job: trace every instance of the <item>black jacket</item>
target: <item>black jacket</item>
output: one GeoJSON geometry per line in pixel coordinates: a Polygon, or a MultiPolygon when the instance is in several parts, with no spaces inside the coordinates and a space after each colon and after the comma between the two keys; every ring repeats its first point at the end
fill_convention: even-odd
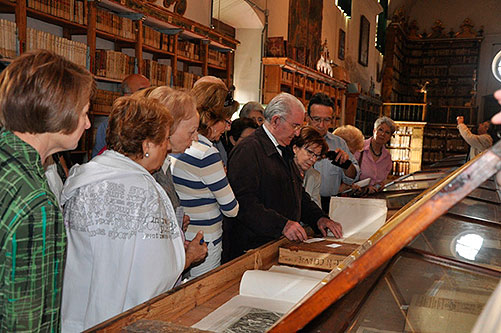
{"type": "Polygon", "coordinates": [[[258,247],[272,240],[278,239],[282,234],[283,228],[288,220],[301,221],[318,230],[316,223],[320,217],[326,216],[322,211],[311,199],[302,186],[302,180],[292,159],[293,155],[291,149],[287,146],[288,152],[284,154],[284,159],[279,153],[262,126],[251,135],[235,146],[230,155],[228,165],[228,179],[240,206],[237,218],[225,218],[223,249],[225,261],[243,254],[245,250],[258,247]]]}

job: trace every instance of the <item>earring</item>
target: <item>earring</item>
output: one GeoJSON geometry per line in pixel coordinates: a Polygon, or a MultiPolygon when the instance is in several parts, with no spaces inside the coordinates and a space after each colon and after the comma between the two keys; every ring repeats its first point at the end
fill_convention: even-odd
{"type": "Polygon", "coordinates": [[[149,157],[149,153],[147,153],[149,152],[145,153],[145,157],[148,158],[149,157]]]}

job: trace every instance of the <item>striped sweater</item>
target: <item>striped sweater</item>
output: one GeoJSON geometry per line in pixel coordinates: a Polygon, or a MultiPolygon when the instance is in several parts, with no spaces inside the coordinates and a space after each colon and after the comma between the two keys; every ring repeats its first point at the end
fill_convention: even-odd
{"type": "Polygon", "coordinates": [[[218,243],[221,239],[223,214],[229,217],[234,217],[238,214],[239,205],[228,182],[219,152],[207,138],[199,134],[199,141],[194,143],[182,154],[173,154],[171,167],[175,189],[179,196],[181,205],[191,220],[185,237],[189,240],[195,237],[196,233],[202,229],[205,241],[218,243]]]}

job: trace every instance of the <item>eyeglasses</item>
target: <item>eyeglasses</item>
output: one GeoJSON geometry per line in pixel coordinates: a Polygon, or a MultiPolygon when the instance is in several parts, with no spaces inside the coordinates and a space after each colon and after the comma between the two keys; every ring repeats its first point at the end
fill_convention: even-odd
{"type": "Polygon", "coordinates": [[[231,126],[232,122],[231,119],[226,119],[224,120],[227,125],[231,126]]]}
{"type": "Polygon", "coordinates": [[[309,116],[314,123],[323,123],[321,122],[328,123],[332,123],[333,118],[331,117],[324,117],[326,118],[318,117],[314,116],[316,117],[309,116]]]}
{"type": "Polygon", "coordinates": [[[300,130],[300,129],[302,125],[303,124],[295,124],[290,122],[286,119],[283,117],[279,117],[282,119],[286,122],[292,127],[294,131],[296,131],[300,130]]]}
{"type": "Polygon", "coordinates": [[[319,154],[317,154],[308,148],[307,147],[303,147],[304,149],[307,153],[310,159],[312,159],[316,161],[317,160],[321,158],[321,155],[319,154]]]}

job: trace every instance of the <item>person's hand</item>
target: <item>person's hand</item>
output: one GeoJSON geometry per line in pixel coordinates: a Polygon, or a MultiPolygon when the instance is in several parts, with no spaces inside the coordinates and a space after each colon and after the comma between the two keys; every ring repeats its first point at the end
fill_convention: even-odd
{"type": "Polygon", "coordinates": [[[203,232],[199,231],[194,239],[187,244],[187,246],[185,245],[186,254],[186,258],[184,270],[193,264],[193,263],[198,262],[202,260],[206,257],[207,253],[207,244],[203,240],[203,232]]]}
{"type": "Polygon", "coordinates": [[[370,194],[372,194],[378,191],[378,188],[375,186],[369,186],[367,187],[368,191],[367,193],[370,194]]]}
{"type": "Polygon", "coordinates": [[[187,232],[186,231],[190,222],[190,218],[189,216],[185,214],[183,217],[183,218],[182,228],[183,232],[187,232]]]}
{"type": "Polygon", "coordinates": [[[330,230],[336,238],[340,238],[343,236],[341,224],[330,219],[326,217],[322,217],[317,221],[317,225],[319,229],[324,237],[327,236],[327,231],[330,230]]]}
{"type": "Polygon", "coordinates": [[[334,150],[337,154],[335,161],[339,163],[339,164],[343,164],[345,162],[349,159],[349,154],[340,148],[338,148],[334,150]]]}
{"type": "Polygon", "coordinates": [[[299,223],[291,220],[288,220],[282,232],[285,236],[288,239],[292,241],[305,241],[308,237],[305,230],[304,229],[299,223]]]}
{"type": "Polygon", "coordinates": [[[458,125],[460,124],[464,124],[464,116],[459,116],[455,119],[457,119],[457,123],[458,125]]]}

